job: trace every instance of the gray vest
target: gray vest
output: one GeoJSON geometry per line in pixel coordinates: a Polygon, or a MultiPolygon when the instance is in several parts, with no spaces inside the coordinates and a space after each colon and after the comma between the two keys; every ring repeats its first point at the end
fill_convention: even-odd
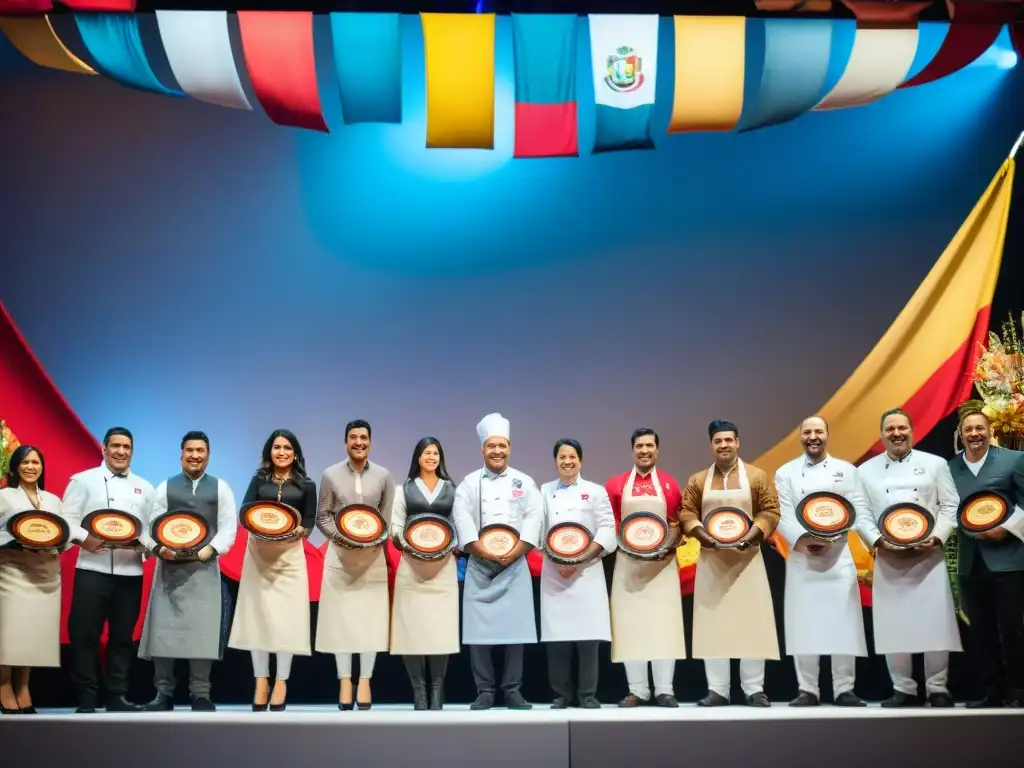
{"type": "MultiPolygon", "coordinates": [[[[1019,498],[1015,481],[1024,482],[1024,453],[992,445],[977,476],[966,466],[962,455],[949,460],[950,471],[961,499],[981,490],[997,491],[1007,497],[1011,504],[1024,504],[1024,498],[1019,498]]],[[[960,575],[969,576],[979,555],[990,572],[1004,572],[1024,570],[1024,543],[1011,533],[998,542],[980,541],[966,535],[958,528],[958,557],[957,570],[960,575]]]]}
{"type": "Polygon", "coordinates": [[[210,527],[211,537],[218,532],[218,517],[219,483],[217,478],[207,474],[202,477],[193,493],[193,481],[184,472],[167,480],[167,508],[169,512],[190,511],[202,517],[210,527]]]}
{"type": "Polygon", "coordinates": [[[415,514],[428,512],[451,518],[454,503],[455,493],[453,482],[445,482],[443,488],[431,504],[427,500],[413,480],[406,480],[403,486],[403,490],[406,502],[406,514],[407,518],[415,514]]]}

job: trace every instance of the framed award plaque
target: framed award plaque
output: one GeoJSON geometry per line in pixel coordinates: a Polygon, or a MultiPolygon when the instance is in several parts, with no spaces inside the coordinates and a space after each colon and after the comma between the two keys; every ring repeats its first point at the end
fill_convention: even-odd
{"type": "Polygon", "coordinates": [[[457,542],[456,532],[453,524],[449,518],[434,513],[424,512],[407,517],[403,535],[407,553],[422,560],[435,560],[444,557],[455,549],[457,542]]]}
{"type": "Polygon", "coordinates": [[[626,516],[621,522],[618,535],[618,546],[626,554],[634,558],[643,560],[658,559],[664,555],[663,548],[669,534],[667,521],[659,515],[651,512],[640,511],[626,516]]]}
{"type": "Polygon", "coordinates": [[[491,524],[483,527],[479,533],[478,542],[486,551],[498,557],[506,555],[512,551],[518,543],[520,538],[517,530],[510,526],[499,524],[491,524]]]}
{"type": "Polygon", "coordinates": [[[103,509],[90,512],[82,519],[82,526],[88,533],[102,541],[106,546],[113,547],[131,546],[136,543],[142,530],[141,521],[133,515],[119,510],[111,509],[103,509]]]}
{"type": "Polygon", "coordinates": [[[828,541],[838,540],[853,527],[855,520],[855,513],[852,503],[841,495],[823,491],[809,494],[796,505],[797,521],[813,537],[828,541]]]}
{"type": "Polygon", "coordinates": [[[963,499],[958,510],[958,522],[961,529],[967,536],[975,536],[992,530],[1003,524],[1010,516],[1012,512],[1012,505],[1006,497],[999,492],[988,490],[983,490],[970,495],[963,499]]]}
{"type": "Polygon", "coordinates": [[[24,549],[41,551],[55,549],[60,549],[66,545],[70,537],[70,529],[66,521],[58,515],[48,512],[33,509],[15,514],[8,519],[6,526],[15,543],[24,549]]]}
{"type": "Polygon", "coordinates": [[[291,506],[277,501],[261,500],[244,505],[241,509],[239,515],[239,521],[242,527],[248,531],[250,535],[262,540],[271,541],[279,541],[289,538],[298,527],[301,521],[301,514],[291,506]]]}
{"type": "Polygon", "coordinates": [[[931,536],[935,523],[934,515],[925,507],[912,503],[890,505],[879,518],[878,525],[881,535],[892,544],[899,546],[913,546],[922,542],[931,536]]]}
{"type": "Polygon", "coordinates": [[[587,527],[581,524],[572,522],[563,522],[550,527],[544,542],[544,551],[553,562],[563,565],[575,565],[581,562],[593,540],[593,536],[587,527]]]}
{"type": "Polygon", "coordinates": [[[182,555],[195,553],[212,540],[212,533],[205,519],[194,512],[187,510],[165,512],[152,521],[151,536],[160,545],[182,555]]]}
{"type": "Polygon", "coordinates": [[[737,545],[751,528],[751,521],[744,511],[736,507],[724,506],[715,509],[707,515],[703,522],[705,530],[718,542],[720,547],[733,547],[737,545]]]}
{"type": "Polygon", "coordinates": [[[362,504],[353,504],[347,506],[338,512],[335,519],[340,536],[346,543],[355,548],[368,548],[380,545],[386,540],[388,532],[386,522],[376,508],[362,504]]]}

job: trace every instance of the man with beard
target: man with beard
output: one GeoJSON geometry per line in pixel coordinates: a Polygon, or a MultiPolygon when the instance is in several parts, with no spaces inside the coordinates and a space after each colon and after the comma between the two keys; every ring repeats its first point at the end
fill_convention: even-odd
{"type": "Polygon", "coordinates": [[[192,555],[184,556],[156,542],[154,553],[159,559],[155,572],[139,652],[140,658],[153,660],[156,697],[145,708],[151,711],[172,710],[176,684],[174,669],[176,659],[188,659],[190,668],[189,689],[193,711],[213,711],[210,677],[213,661],[220,659],[222,650],[222,597],[220,573],[217,558],[227,553],[234,542],[237,529],[237,509],[232,491],[226,482],[206,473],[209,460],[209,440],[205,433],[192,430],[181,441],[182,473],[163,482],[156,488],[151,513],[154,522],[162,513],[186,511],[203,518],[212,536],[211,541],[192,555]]]}
{"type": "Polygon", "coordinates": [[[773,533],[779,522],[779,501],[774,487],[765,471],[743,463],[739,458],[740,440],[737,426],[717,419],[709,424],[708,431],[714,465],[690,477],[683,494],[682,509],[683,533],[698,539],[702,547],[696,570],[694,593],[693,656],[704,659],[709,693],[696,703],[700,706],[721,706],[730,704],[731,684],[730,659],[740,659],[741,688],[748,706],[767,707],[771,704],[764,691],[765,659],[779,659],[779,652],[772,597],[760,548],[762,541],[773,533]],[[734,547],[724,547],[704,528],[711,515],[725,507],[740,511],[747,519],[749,529],[734,547]]]}
{"type": "Polygon", "coordinates": [[[991,428],[980,401],[968,401],[959,408],[958,430],[965,447],[965,452],[949,461],[949,467],[961,500],[980,491],[996,491],[1010,503],[1012,515],[998,527],[977,535],[967,536],[962,527],[958,529],[958,576],[971,636],[973,658],[984,686],[983,698],[966,704],[969,708],[1012,707],[1024,707],[1024,510],[1019,506],[1024,498],[1024,453],[991,445],[991,428]]]}
{"type": "Polygon", "coordinates": [[[836,706],[861,707],[867,704],[854,694],[856,656],[867,657],[867,650],[856,568],[844,533],[839,541],[827,542],[810,535],[798,521],[798,505],[810,494],[825,492],[837,494],[851,504],[855,518],[854,527],[869,549],[878,538],[879,532],[858,486],[856,466],[828,454],[829,429],[825,419],[815,416],[803,420],[799,434],[804,454],[779,468],[774,480],[779,499],[781,517],[777,531],[791,550],[786,562],[784,609],[786,649],[794,658],[799,694],[789,705],[801,707],[820,705],[820,655],[831,656],[834,702],[836,706]]]}
{"type": "Polygon", "coordinates": [[[882,703],[883,707],[918,706],[918,686],[912,676],[912,654],[923,653],[928,705],[935,707],[952,707],[954,703],[947,687],[949,652],[962,650],[943,548],[944,541],[955,531],[959,498],[947,462],[939,456],[914,449],[912,424],[909,416],[900,408],[883,413],[880,424],[884,452],[866,461],[859,467],[858,476],[877,524],[883,513],[893,505],[913,503],[930,511],[935,520],[932,535],[914,546],[897,546],[880,536],[876,544],[872,593],[875,653],[885,654],[894,689],[893,695],[882,703]]]}
{"type": "Polygon", "coordinates": [[[640,561],[622,551],[616,552],[610,601],[612,628],[612,661],[624,663],[629,693],[619,703],[619,707],[635,707],[650,700],[652,693],[647,669],[650,663],[655,705],[670,708],[679,706],[674,694],[674,679],[676,660],[686,658],[683,612],[675,550],[680,541],[679,512],[681,505],[681,492],[677,481],[668,473],[656,468],[660,444],[659,435],[650,428],[638,428],[631,436],[634,465],[632,469],[609,479],[606,486],[618,531],[624,519],[637,512],[653,513],[666,520],[670,532],[660,559],[640,561]]]}
{"type": "Polygon", "coordinates": [[[521,693],[524,644],[538,642],[531,576],[525,555],[538,544],[544,516],[542,495],[533,479],[508,465],[510,450],[510,422],[496,412],[484,417],[477,425],[477,435],[481,442],[484,467],[466,476],[456,489],[453,513],[460,548],[470,555],[465,574],[463,601],[463,644],[470,646],[471,667],[478,694],[470,709],[489,710],[494,704],[496,687],[493,646],[504,646],[504,665],[501,686],[507,708],[529,710],[532,706],[521,693]],[[518,532],[518,541],[510,551],[500,556],[492,553],[480,543],[480,531],[490,525],[508,526],[518,532]]]}

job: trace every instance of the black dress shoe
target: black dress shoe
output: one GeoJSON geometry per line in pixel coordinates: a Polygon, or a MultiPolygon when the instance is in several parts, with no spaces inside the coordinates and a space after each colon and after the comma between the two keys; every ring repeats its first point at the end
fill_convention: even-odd
{"type": "Polygon", "coordinates": [[[158,693],[155,698],[143,707],[144,711],[154,712],[163,711],[170,711],[174,709],[173,698],[168,695],[158,693]]]}
{"type": "Polygon", "coordinates": [[[894,691],[893,695],[887,699],[881,702],[880,706],[886,708],[917,707],[922,705],[917,696],[909,695],[900,691],[894,691]]]}
{"type": "Polygon", "coordinates": [[[834,706],[845,707],[866,707],[868,703],[859,697],[852,691],[846,691],[835,697],[833,704],[834,706]]]}
{"type": "Polygon", "coordinates": [[[673,695],[667,694],[659,694],[654,699],[655,706],[666,708],[678,708],[678,701],[673,695]]]}
{"type": "Polygon", "coordinates": [[[794,707],[815,707],[820,705],[819,697],[809,692],[801,690],[798,694],[798,696],[789,703],[789,706],[794,707]]]}
{"type": "Polygon", "coordinates": [[[216,707],[209,696],[191,696],[191,709],[195,712],[211,712],[216,711],[216,707]]]}
{"type": "Polygon", "coordinates": [[[594,696],[585,696],[580,703],[580,707],[586,709],[600,709],[602,705],[598,699],[594,696]]]}
{"type": "Polygon", "coordinates": [[[517,690],[505,695],[505,701],[507,709],[526,710],[532,709],[532,704],[526,700],[519,690],[517,690]]]}
{"type": "Polygon", "coordinates": [[[107,701],[105,708],[106,712],[140,712],[143,708],[142,706],[128,701],[123,694],[107,701]]]}
{"type": "Polygon", "coordinates": [[[714,691],[709,691],[709,693],[703,698],[696,702],[698,706],[705,707],[709,707],[726,706],[730,704],[730,700],[714,691]]]}
{"type": "Polygon", "coordinates": [[[413,702],[414,710],[419,711],[424,711],[428,709],[429,704],[428,697],[428,693],[425,681],[421,678],[412,681],[413,685],[413,702]]]}
{"type": "Polygon", "coordinates": [[[428,710],[439,710],[443,709],[444,691],[444,678],[432,681],[429,692],[428,710]]]}
{"type": "Polygon", "coordinates": [[[490,692],[480,692],[477,697],[470,705],[470,710],[486,710],[491,709],[494,705],[494,694],[490,692]]]}
{"type": "Polygon", "coordinates": [[[770,701],[764,692],[757,692],[757,693],[747,696],[745,702],[747,706],[758,707],[762,708],[772,706],[770,701]]]}
{"type": "Polygon", "coordinates": [[[952,696],[947,692],[936,692],[928,695],[927,703],[929,707],[936,708],[950,708],[955,706],[952,696]]]}
{"type": "Polygon", "coordinates": [[[981,699],[977,700],[969,701],[965,703],[965,708],[970,709],[997,708],[1002,708],[1004,704],[1003,696],[997,691],[988,690],[981,699]]]}
{"type": "Polygon", "coordinates": [[[566,698],[559,696],[553,700],[550,709],[566,709],[568,705],[566,698]]]}
{"type": "Polygon", "coordinates": [[[96,710],[95,706],[90,704],[82,704],[77,707],[74,714],[94,714],[96,710]]]}
{"type": "Polygon", "coordinates": [[[18,714],[25,715],[33,715],[38,713],[33,705],[28,707],[20,708],[19,707],[18,714]]]}

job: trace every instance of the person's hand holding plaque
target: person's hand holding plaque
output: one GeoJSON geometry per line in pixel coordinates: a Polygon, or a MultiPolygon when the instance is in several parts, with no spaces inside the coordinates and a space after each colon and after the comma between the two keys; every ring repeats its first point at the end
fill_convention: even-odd
{"type": "Polygon", "coordinates": [[[203,562],[207,562],[215,556],[215,551],[210,545],[206,545],[199,550],[196,555],[199,560],[203,562]]]}
{"type": "Polygon", "coordinates": [[[178,559],[178,555],[176,551],[165,546],[161,546],[157,552],[157,556],[166,561],[174,561],[178,559]]]}
{"type": "Polygon", "coordinates": [[[689,535],[698,540],[702,549],[706,549],[713,550],[718,548],[718,541],[712,537],[703,526],[697,526],[690,531],[689,535]]]}
{"type": "Polygon", "coordinates": [[[1007,537],[1008,533],[1004,528],[999,527],[977,535],[974,538],[978,540],[993,542],[1001,541],[1007,537]]]}
{"type": "Polygon", "coordinates": [[[759,546],[763,540],[764,536],[763,532],[759,526],[751,526],[750,528],[740,541],[736,544],[736,548],[743,552],[753,546],[759,546]]]}
{"type": "Polygon", "coordinates": [[[831,549],[833,543],[815,537],[809,534],[803,534],[797,541],[794,546],[794,550],[812,556],[820,555],[831,549]]]}
{"type": "Polygon", "coordinates": [[[99,554],[104,547],[104,542],[92,534],[87,534],[85,539],[80,543],[80,547],[91,554],[99,554]]]}
{"type": "Polygon", "coordinates": [[[942,547],[942,542],[937,536],[932,536],[915,545],[914,548],[917,549],[928,550],[942,547]]]}

